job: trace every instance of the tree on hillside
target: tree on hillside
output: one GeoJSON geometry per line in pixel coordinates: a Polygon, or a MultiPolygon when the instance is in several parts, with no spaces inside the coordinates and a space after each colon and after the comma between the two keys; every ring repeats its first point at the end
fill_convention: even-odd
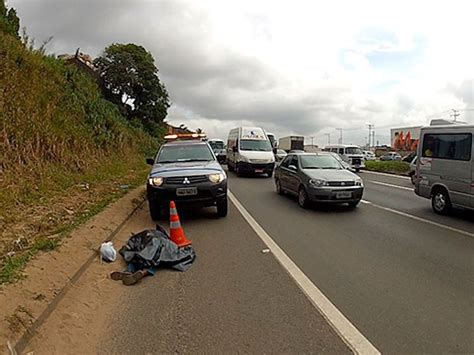
{"type": "Polygon", "coordinates": [[[139,119],[145,127],[150,127],[150,125],[162,123],[167,114],[167,110],[170,105],[168,94],[165,87],[160,81],[158,74],[158,69],[155,65],[153,55],[143,47],[133,44],[112,44],[105,49],[101,56],[94,60],[94,64],[105,83],[106,88],[117,98],[121,101],[120,103],[126,110],[129,119],[139,119]]]}
{"type": "Polygon", "coordinates": [[[19,38],[20,21],[18,17],[15,9],[11,8],[8,10],[5,4],[5,0],[0,0],[0,31],[11,35],[17,38],[19,38]]]}

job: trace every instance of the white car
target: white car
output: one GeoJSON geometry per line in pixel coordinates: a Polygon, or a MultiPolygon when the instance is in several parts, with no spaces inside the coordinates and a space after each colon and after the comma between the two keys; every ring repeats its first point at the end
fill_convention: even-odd
{"type": "Polygon", "coordinates": [[[275,156],[276,160],[279,161],[283,160],[287,155],[286,151],[285,151],[281,149],[277,149],[275,156]]]}
{"type": "Polygon", "coordinates": [[[363,151],[364,157],[365,160],[367,161],[371,161],[376,160],[376,157],[374,153],[370,151],[363,151]]]}

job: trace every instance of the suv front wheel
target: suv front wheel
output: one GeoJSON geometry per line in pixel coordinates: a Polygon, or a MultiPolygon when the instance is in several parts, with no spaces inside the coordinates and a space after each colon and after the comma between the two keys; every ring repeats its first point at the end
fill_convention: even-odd
{"type": "Polygon", "coordinates": [[[227,198],[226,198],[221,201],[218,201],[216,205],[217,209],[217,213],[219,217],[226,217],[228,213],[228,202],[227,198]]]}

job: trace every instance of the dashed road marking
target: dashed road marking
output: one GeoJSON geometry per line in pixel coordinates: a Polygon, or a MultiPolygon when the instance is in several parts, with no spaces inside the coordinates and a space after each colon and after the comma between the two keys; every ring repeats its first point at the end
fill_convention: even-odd
{"type": "Polygon", "coordinates": [[[405,180],[411,180],[410,177],[398,175],[385,173],[379,172],[370,171],[366,170],[361,171],[362,174],[370,174],[384,176],[395,178],[397,178],[405,180]]]}
{"type": "Polygon", "coordinates": [[[409,191],[414,192],[414,189],[412,188],[402,186],[398,185],[381,182],[372,180],[365,180],[365,182],[367,182],[383,186],[391,187],[392,188],[396,188],[404,190],[408,190],[409,191]]]}
{"type": "Polygon", "coordinates": [[[355,354],[381,354],[377,349],[337,308],[311,281],[301,270],[266,232],[250,214],[229,190],[228,195],[231,201],[255,232],[271,251],[278,261],[294,280],[311,302],[319,311],[337,333],[355,354]]]}
{"type": "Polygon", "coordinates": [[[456,228],[446,225],[433,221],[419,217],[397,210],[390,208],[378,205],[366,200],[361,200],[362,203],[393,213],[425,223],[429,224],[448,230],[465,235],[470,237],[474,237],[474,233],[471,233],[467,231],[456,228]]]}

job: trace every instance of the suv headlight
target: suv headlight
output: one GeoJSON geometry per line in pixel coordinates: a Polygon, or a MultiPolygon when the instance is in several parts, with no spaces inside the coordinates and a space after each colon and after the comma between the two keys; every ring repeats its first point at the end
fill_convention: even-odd
{"type": "Polygon", "coordinates": [[[320,179],[310,179],[309,182],[309,184],[315,187],[318,187],[327,186],[327,181],[320,179]]]}
{"type": "Polygon", "coordinates": [[[162,185],[164,181],[164,178],[160,177],[151,177],[153,178],[149,178],[149,184],[155,187],[158,187],[162,185]]]}
{"type": "Polygon", "coordinates": [[[215,173],[217,174],[212,174],[208,175],[209,180],[214,183],[219,183],[225,180],[226,176],[222,173],[215,173]]]}
{"type": "Polygon", "coordinates": [[[355,180],[355,186],[363,186],[363,180],[360,178],[356,179],[355,180]]]}

